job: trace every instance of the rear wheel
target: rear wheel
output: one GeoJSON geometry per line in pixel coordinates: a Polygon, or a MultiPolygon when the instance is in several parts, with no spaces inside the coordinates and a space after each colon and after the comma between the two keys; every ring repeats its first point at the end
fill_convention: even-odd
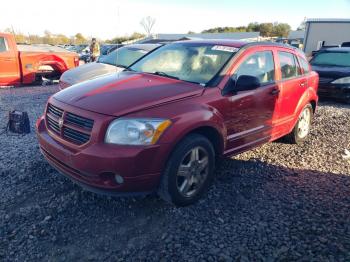
{"type": "Polygon", "coordinates": [[[202,135],[193,134],[186,137],[177,145],[170,158],[165,169],[159,189],[158,194],[165,200],[177,206],[184,206],[192,204],[198,200],[208,189],[213,180],[214,176],[213,172],[215,161],[215,154],[214,149],[210,141],[202,135]]]}
{"type": "Polygon", "coordinates": [[[291,133],[284,137],[289,143],[297,144],[301,144],[307,139],[310,132],[311,124],[313,116],[313,109],[311,105],[312,104],[307,104],[303,109],[300,114],[298,120],[291,133]]]}

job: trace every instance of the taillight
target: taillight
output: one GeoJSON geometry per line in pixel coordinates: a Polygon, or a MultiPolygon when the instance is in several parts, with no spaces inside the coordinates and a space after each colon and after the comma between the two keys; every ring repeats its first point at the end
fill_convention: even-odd
{"type": "Polygon", "coordinates": [[[74,63],[75,67],[79,66],[79,58],[78,57],[74,57],[74,63]]]}

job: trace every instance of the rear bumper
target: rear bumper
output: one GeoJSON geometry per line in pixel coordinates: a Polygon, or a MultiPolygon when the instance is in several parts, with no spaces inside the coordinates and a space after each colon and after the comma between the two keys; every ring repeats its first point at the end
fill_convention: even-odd
{"type": "Polygon", "coordinates": [[[164,163],[166,162],[166,156],[170,146],[166,144],[146,147],[122,146],[110,145],[103,143],[95,143],[74,151],[52,138],[47,131],[44,119],[40,118],[37,122],[36,129],[41,151],[50,164],[61,173],[88,190],[99,193],[116,195],[128,193],[142,193],[155,191],[158,187],[164,163]],[[123,183],[117,183],[114,175],[120,175],[123,179],[123,183]]]}
{"type": "Polygon", "coordinates": [[[347,85],[341,84],[334,84],[328,83],[330,84],[320,84],[318,90],[318,95],[322,98],[332,98],[342,100],[350,101],[350,84],[345,84],[347,85]]]}

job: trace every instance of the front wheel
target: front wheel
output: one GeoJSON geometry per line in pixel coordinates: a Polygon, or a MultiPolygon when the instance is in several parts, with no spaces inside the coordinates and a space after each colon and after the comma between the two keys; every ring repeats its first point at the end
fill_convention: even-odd
{"type": "Polygon", "coordinates": [[[204,136],[196,134],[191,134],[183,139],[176,147],[171,156],[164,171],[158,192],[161,198],[177,206],[186,206],[192,204],[198,200],[208,189],[213,180],[214,176],[215,154],[214,149],[210,141],[204,136]]]}
{"type": "Polygon", "coordinates": [[[300,144],[304,142],[307,139],[310,132],[312,119],[313,117],[313,109],[311,105],[312,104],[307,104],[303,109],[300,114],[298,118],[298,120],[291,133],[286,136],[285,138],[289,143],[296,144],[300,144]]]}

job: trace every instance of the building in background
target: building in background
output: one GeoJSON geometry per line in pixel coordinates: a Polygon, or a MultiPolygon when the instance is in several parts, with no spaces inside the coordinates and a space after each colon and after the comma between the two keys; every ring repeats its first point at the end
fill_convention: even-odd
{"type": "Polygon", "coordinates": [[[305,31],[303,30],[298,30],[294,31],[290,31],[288,35],[287,40],[288,44],[289,44],[300,49],[303,49],[303,44],[305,35],[305,31]]]}
{"type": "Polygon", "coordinates": [[[345,42],[350,42],[350,19],[308,19],[306,22],[306,29],[304,41],[304,51],[307,55],[311,55],[313,52],[318,50],[325,46],[341,46],[345,42]]]}
{"type": "Polygon", "coordinates": [[[237,32],[233,33],[210,33],[188,34],[156,34],[151,37],[146,38],[138,42],[139,43],[149,43],[170,42],[182,40],[211,39],[218,39],[237,40],[253,42],[254,41],[260,41],[260,33],[258,32],[237,32]]]}

